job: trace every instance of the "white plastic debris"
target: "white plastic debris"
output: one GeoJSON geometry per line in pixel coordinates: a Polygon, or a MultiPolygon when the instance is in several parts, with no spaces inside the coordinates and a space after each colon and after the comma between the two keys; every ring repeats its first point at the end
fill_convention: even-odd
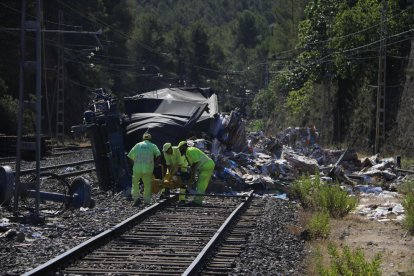
{"type": "Polygon", "coordinates": [[[67,167],[63,170],[66,172],[72,172],[76,171],[76,168],[72,167],[67,167]]]}
{"type": "Polygon", "coordinates": [[[359,186],[355,186],[355,189],[361,192],[365,193],[369,193],[380,194],[382,192],[382,188],[377,186],[363,185],[357,185],[359,186]]]}
{"type": "Polygon", "coordinates": [[[390,211],[396,215],[399,215],[404,213],[405,212],[403,206],[400,204],[396,204],[392,209],[392,211],[390,211]]]}
{"type": "Polygon", "coordinates": [[[41,232],[34,232],[30,235],[34,238],[41,238],[39,239],[44,238],[43,235],[43,233],[41,232]]]}

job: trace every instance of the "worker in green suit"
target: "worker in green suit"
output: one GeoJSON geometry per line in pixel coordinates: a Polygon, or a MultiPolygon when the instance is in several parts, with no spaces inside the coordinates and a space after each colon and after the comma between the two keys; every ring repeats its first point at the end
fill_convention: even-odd
{"type": "Polygon", "coordinates": [[[129,159],[133,162],[133,167],[132,188],[131,195],[134,202],[134,206],[138,206],[140,202],[141,193],[139,187],[139,182],[141,178],[144,185],[144,201],[146,204],[150,204],[151,200],[154,163],[157,163],[159,158],[161,154],[157,146],[150,142],[151,136],[148,132],[145,132],[143,136],[143,141],[136,144],[131,150],[128,154],[129,159]]]}
{"type": "MultiPolygon", "coordinates": [[[[178,176],[183,178],[184,175],[187,174],[188,164],[187,160],[184,155],[181,154],[178,148],[178,146],[174,146],[173,147],[171,143],[165,143],[163,146],[163,152],[167,167],[167,174],[171,175],[173,177],[178,176]]],[[[180,188],[180,192],[179,201],[181,202],[185,202],[185,189],[186,188],[182,187],[180,188]]]]}
{"type": "MultiPolygon", "coordinates": [[[[205,190],[206,190],[214,170],[215,165],[214,161],[210,158],[203,152],[199,149],[195,147],[189,147],[186,141],[181,141],[178,146],[179,150],[180,150],[181,154],[185,155],[191,168],[190,169],[191,175],[195,175],[196,172],[198,175],[196,191],[197,194],[204,194],[205,190]]],[[[195,196],[193,203],[196,205],[202,205],[202,196],[195,196]]]]}

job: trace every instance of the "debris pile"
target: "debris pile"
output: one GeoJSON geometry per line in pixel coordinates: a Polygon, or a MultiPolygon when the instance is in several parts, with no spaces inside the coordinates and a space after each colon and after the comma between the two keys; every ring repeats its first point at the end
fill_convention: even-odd
{"type": "Polygon", "coordinates": [[[290,183],[302,175],[309,175],[319,172],[323,180],[330,182],[336,181],[342,184],[351,185],[351,189],[357,190],[358,185],[375,185],[385,189],[395,189],[395,181],[399,175],[396,161],[392,158],[381,159],[378,155],[370,157],[360,158],[354,149],[339,150],[321,148],[317,143],[309,143],[307,128],[288,128],[274,137],[268,137],[262,132],[245,133],[245,125],[238,110],[234,110],[228,116],[220,115],[216,117],[212,129],[213,137],[205,138],[209,135],[203,135],[204,139],[193,139],[188,142],[210,154],[216,164],[214,179],[217,184],[213,184],[209,191],[238,191],[250,189],[257,191],[280,191],[285,192],[288,188],[290,183]]]}

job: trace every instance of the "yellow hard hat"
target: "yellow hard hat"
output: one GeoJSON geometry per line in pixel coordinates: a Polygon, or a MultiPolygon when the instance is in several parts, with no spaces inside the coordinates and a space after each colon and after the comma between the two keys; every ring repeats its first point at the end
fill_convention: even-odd
{"type": "Polygon", "coordinates": [[[150,133],[146,132],[143,134],[143,140],[150,140],[151,138],[151,137],[150,133]]]}
{"type": "Polygon", "coordinates": [[[178,147],[181,147],[183,145],[187,145],[187,141],[181,141],[180,143],[179,141],[178,147]]]}
{"type": "Polygon", "coordinates": [[[165,143],[163,146],[163,151],[166,152],[170,147],[171,149],[172,144],[171,146],[171,143],[165,143]]]}

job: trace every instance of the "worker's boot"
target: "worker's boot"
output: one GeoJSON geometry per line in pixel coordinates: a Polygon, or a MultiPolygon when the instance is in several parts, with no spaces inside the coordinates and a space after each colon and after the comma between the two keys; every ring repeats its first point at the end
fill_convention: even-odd
{"type": "Polygon", "coordinates": [[[187,191],[185,187],[181,187],[179,191],[180,195],[179,196],[179,202],[184,203],[185,205],[186,199],[187,191]]]}
{"type": "Polygon", "coordinates": [[[164,199],[168,198],[168,197],[170,194],[170,189],[168,188],[164,188],[160,195],[160,199],[164,199]]]}
{"type": "Polygon", "coordinates": [[[138,199],[134,200],[132,205],[133,207],[137,207],[141,205],[142,204],[142,200],[140,198],[136,198],[138,199]]]}

